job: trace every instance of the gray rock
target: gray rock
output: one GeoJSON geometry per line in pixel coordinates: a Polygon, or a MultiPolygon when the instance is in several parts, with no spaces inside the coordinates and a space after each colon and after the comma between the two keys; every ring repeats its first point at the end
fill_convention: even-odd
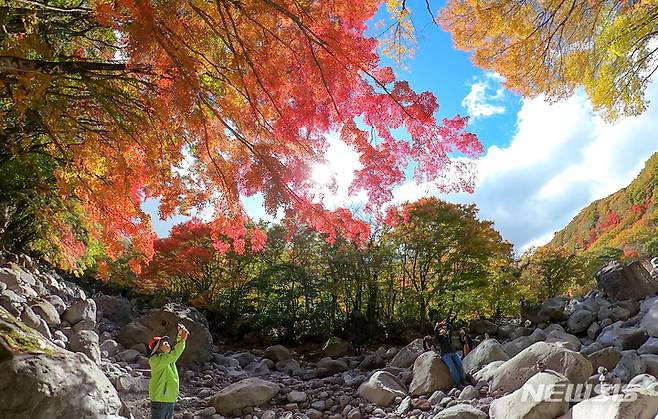
{"type": "Polygon", "coordinates": [[[291,354],[290,350],[285,347],[281,345],[275,345],[267,348],[263,354],[263,358],[269,359],[276,363],[287,360],[291,359],[291,354]]]}
{"type": "Polygon", "coordinates": [[[93,331],[85,330],[74,333],[69,340],[68,344],[71,351],[83,353],[88,356],[91,360],[97,364],[101,362],[101,357],[99,345],[99,336],[93,331]]]}
{"type": "Polygon", "coordinates": [[[503,365],[505,361],[495,361],[488,364],[477,372],[473,374],[473,378],[479,381],[489,382],[497,376],[497,372],[501,365],[503,365]]]}
{"type": "Polygon", "coordinates": [[[75,332],[83,330],[94,330],[96,326],[96,322],[87,319],[83,319],[75,324],[72,328],[75,332]]]}
{"type": "Polygon", "coordinates": [[[629,402],[630,398],[613,395],[601,395],[590,398],[574,405],[565,417],[572,419],[589,419],[593,418],[602,419],[653,419],[658,413],[658,392],[642,390],[632,392],[634,401],[629,402]]]}
{"type": "Polygon", "coordinates": [[[66,305],[62,299],[62,298],[57,295],[45,295],[44,294],[43,299],[47,301],[56,309],[57,313],[61,316],[67,308],[66,305]]]}
{"type": "Polygon", "coordinates": [[[658,354],[658,338],[653,337],[648,339],[639,347],[638,352],[640,354],[658,354]]]}
{"type": "Polygon", "coordinates": [[[300,364],[296,361],[292,359],[285,359],[287,360],[282,360],[278,362],[277,362],[275,367],[277,371],[284,372],[289,374],[296,370],[300,368],[300,364]]]}
{"type": "Polygon", "coordinates": [[[124,361],[128,363],[132,363],[140,356],[140,352],[137,351],[132,349],[127,349],[116,354],[116,358],[124,361]]]}
{"type": "Polygon", "coordinates": [[[571,314],[567,322],[567,330],[572,333],[577,334],[581,333],[587,330],[590,325],[596,320],[596,315],[590,311],[586,310],[578,310],[571,314]]]}
{"type": "Polygon", "coordinates": [[[479,319],[471,322],[470,325],[470,329],[477,335],[491,334],[491,335],[495,334],[498,330],[498,325],[492,322],[485,319],[479,319]]]}
{"type": "Polygon", "coordinates": [[[9,316],[7,312],[0,308],[0,322],[2,328],[20,336],[17,340],[24,346],[12,348],[14,352],[5,352],[0,367],[2,374],[0,381],[0,417],[16,419],[87,418],[106,417],[115,417],[123,415],[121,400],[111,383],[98,367],[84,355],[72,353],[59,348],[35,332],[21,329],[17,322],[9,316]]]}
{"type": "Polygon", "coordinates": [[[335,360],[331,358],[322,358],[317,364],[317,371],[319,377],[324,377],[345,371],[349,369],[347,363],[341,360],[335,360]]]}
{"type": "Polygon", "coordinates": [[[433,393],[438,390],[449,390],[453,385],[448,368],[442,360],[440,355],[432,351],[428,351],[421,355],[415,360],[413,368],[413,378],[409,388],[409,393],[414,396],[421,395],[428,395],[433,393]]]}
{"type": "Polygon", "coordinates": [[[487,417],[486,413],[468,404],[458,404],[447,408],[443,410],[434,416],[433,419],[486,419],[487,417]]]}
{"type": "Polygon", "coordinates": [[[648,337],[644,330],[640,329],[627,329],[625,333],[619,334],[614,344],[614,346],[621,350],[626,350],[637,349],[645,343],[648,339],[648,337]]]}
{"type": "Polygon", "coordinates": [[[472,385],[468,385],[461,391],[459,396],[458,399],[461,400],[471,400],[480,397],[480,393],[472,385]]]}
{"type": "Polygon", "coordinates": [[[139,377],[126,376],[122,376],[117,378],[115,388],[121,393],[144,393],[148,392],[149,380],[145,378],[139,377]]]}
{"type": "Polygon", "coordinates": [[[45,300],[40,300],[31,306],[32,310],[43,319],[44,319],[48,326],[55,326],[59,325],[61,321],[57,310],[49,301],[45,300]]]}
{"type": "Polygon", "coordinates": [[[385,407],[390,405],[396,397],[407,397],[407,391],[406,386],[398,379],[390,373],[383,371],[377,371],[367,381],[360,385],[357,391],[358,395],[372,403],[385,407]]]}
{"type": "Polygon", "coordinates": [[[636,351],[623,351],[620,360],[612,372],[612,376],[619,378],[623,383],[627,383],[635,376],[642,374],[646,371],[646,362],[638,355],[636,351]]]}
{"type": "Polygon", "coordinates": [[[28,306],[25,306],[20,316],[20,320],[28,326],[36,330],[43,335],[46,339],[52,339],[52,336],[47,324],[47,323],[28,306]]]}
{"type": "Polygon", "coordinates": [[[64,312],[61,317],[62,320],[67,321],[70,325],[74,325],[78,322],[82,320],[88,320],[96,323],[96,302],[92,299],[87,299],[85,300],[81,300],[76,302],[67,308],[64,312]]]}
{"type": "Polygon", "coordinates": [[[489,413],[491,419],[554,419],[561,416],[569,410],[569,401],[570,395],[566,388],[569,381],[564,375],[548,370],[536,374],[527,381],[523,387],[507,395],[493,401],[490,406],[489,413]],[[539,397],[528,397],[536,388],[548,388],[540,393],[539,397]]]}
{"type": "Polygon", "coordinates": [[[424,352],[423,345],[423,339],[418,338],[400,350],[398,352],[393,359],[389,365],[393,367],[402,368],[407,368],[412,366],[417,357],[424,352]]]}
{"type": "Polygon", "coordinates": [[[122,326],[130,322],[131,318],[131,308],[130,301],[124,297],[107,295],[101,294],[97,294],[94,298],[98,311],[102,312],[104,317],[121,326],[122,326]]]}
{"type": "Polygon", "coordinates": [[[106,352],[108,357],[112,357],[117,353],[118,347],[118,343],[112,339],[108,339],[101,343],[99,349],[106,352]]]}
{"type": "Polygon", "coordinates": [[[625,266],[615,261],[609,264],[600,270],[595,274],[599,288],[614,301],[633,299],[640,299],[649,296],[655,295],[658,290],[658,282],[654,280],[639,262],[633,262],[625,266]]]}
{"type": "Polygon", "coordinates": [[[510,342],[505,343],[503,346],[507,354],[511,357],[516,355],[525,349],[529,347],[535,343],[542,341],[546,339],[546,335],[544,331],[538,328],[533,331],[532,335],[524,336],[517,338],[510,342]]]}
{"type": "Polygon", "coordinates": [[[588,360],[592,363],[593,371],[597,371],[599,367],[603,366],[609,371],[613,370],[621,358],[622,354],[617,348],[611,347],[607,347],[588,355],[588,360]]]}
{"type": "Polygon", "coordinates": [[[658,301],[655,301],[649,308],[642,322],[642,326],[646,331],[649,336],[654,337],[658,337],[658,301]]]}
{"type": "Polygon", "coordinates": [[[270,401],[275,396],[279,393],[281,387],[277,384],[257,378],[248,378],[227,386],[215,395],[211,402],[217,411],[226,415],[243,408],[248,407],[258,406],[270,401]]]}
{"type": "Polygon", "coordinates": [[[644,354],[639,356],[646,365],[646,373],[658,378],[658,355],[654,354],[644,354]]]}
{"type": "Polygon", "coordinates": [[[487,339],[482,342],[471,351],[463,360],[464,371],[468,374],[474,374],[488,364],[495,361],[506,361],[510,358],[505,351],[504,347],[497,341],[493,339],[487,339]]]}
{"type": "Polygon", "coordinates": [[[590,324],[590,325],[587,329],[586,333],[589,339],[595,340],[601,331],[602,329],[600,325],[596,322],[594,322],[590,324]]]}
{"type": "Polygon", "coordinates": [[[351,350],[351,344],[338,337],[332,336],[325,344],[322,349],[325,356],[333,358],[338,358],[349,354],[351,350]]]}
{"type": "Polygon", "coordinates": [[[559,330],[554,330],[548,334],[546,339],[546,343],[556,343],[561,345],[573,351],[579,351],[581,347],[581,343],[579,339],[575,336],[559,330]]]}
{"type": "Polygon", "coordinates": [[[508,393],[519,389],[530,377],[544,369],[550,369],[564,375],[573,383],[584,383],[592,374],[592,364],[582,355],[555,344],[539,342],[534,344],[500,366],[497,377],[491,382],[491,391],[498,393],[508,393]]]}
{"type": "Polygon", "coordinates": [[[287,399],[290,403],[301,403],[306,401],[307,399],[307,395],[305,392],[301,391],[292,391],[286,395],[287,399]]]}
{"type": "Polygon", "coordinates": [[[646,389],[650,389],[650,390],[658,388],[658,379],[650,374],[641,374],[636,376],[629,381],[629,386],[637,387],[646,389]]]}

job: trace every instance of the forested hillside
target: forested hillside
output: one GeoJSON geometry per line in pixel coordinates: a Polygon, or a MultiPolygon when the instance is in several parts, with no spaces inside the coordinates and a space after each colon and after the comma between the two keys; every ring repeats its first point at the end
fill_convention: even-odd
{"type": "Polygon", "coordinates": [[[658,253],[658,239],[655,235],[658,231],[658,152],[649,159],[637,178],[626,187],[603,199],[594,202],[584,209],[563,229],[556,233],[549,246],[560,247],[572,252],[584,252],[590,255],[609,253],[617,253],[628,258],[658,253]]]}

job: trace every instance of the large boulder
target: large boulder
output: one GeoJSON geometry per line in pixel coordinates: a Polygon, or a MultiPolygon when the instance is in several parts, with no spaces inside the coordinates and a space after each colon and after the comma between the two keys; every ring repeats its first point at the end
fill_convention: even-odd
{"type": "Polygon", "coordinates": [[[61,318],[72,326],[83,320],[87,320],[96,323],[96,302],[92,299],[87,299],[85,300],[80,300],[74,303],[67,308],[62,315],[61,318]]]}
{"type": "Polygon", "coordinates": [[[104,317],[120,325],[124,325],[131,321],[131,308],[130,301],[124,297],[99,294],[93,298],[97,306],[97,310],[101,312],[104,317]]]}
{"type": "Polygon", "coordinates": [[[533,323],[538,324],[552,321],[557,322],[567,320],[570,314],[566,307],[569,302],[569,298],[565,297],[556,297],[549,299],[540,304],[530,308],[523,308],[523,316],[533,323]]]}
{"type": "Polygon", "coordinates": [[[67,307],[62,298],[57,295],[44,295],[42,300],[48,301],[56,310],[59,316],[61,316],[67,308],[67,307]]]}
{"type": "Polygon", "coordinates": [[[522,336],[504,344],[503,347],[506,353],[511,357],[516,355],[525,349],[538,342],[546,340],[546,333],[542,329],[536,328],[530,335],[526,336],[522,336]]]}
{"type": "Polygon", "coordinates": [[[646,365],[646,373],[658,378],[658,355],[654,354],[643,354],[639,356],[646,365]]]}
{"type": "Polygon", "coordinates": [[[267,347],[263,354],[263,358],[269,359],[276,363],[282,361],[291,359],[291,351],[282,345],[275,345],[267,347]]]}
{"type": "Polygon", "coordinates": [[[614,346],[621,350],[636,349],[640,347],[648,338],[648,336],[643,328],[629,327],[624,327],[624,322],[618,321],[604,328],[598,336],[596,341],[600,343],[605,347],[610,346],[614,346]]]}
{"type": "Polygon", "coordinates": [[[84,355],[70,352],[57,347],[38,333],[22,324],[5,310],[0,309],[0,386],[0,417],[16,419],[89,418],[118,416],[122,415],[122,404],[115,389],[96,364],[84,355]]]}
{"type": "Polygon", "coordinates": [[[658,290],[658,281],[651,277],[644,267],[637,261],[631,263],[625,266],[615,261],[613,261],[600,270],[595,275],[598,283],[598,287],[613,301],[632,299],[641,299],[645,297],[655,295],[658,290]]]}
{"type": "Polygon", "coordinates": [[[160,308],[149,310],[136,320],[122,327],[117,339],[119,343],[128,348],[140,343],[146,344],[154,336],[168,335],[174,343],[178,323],[184,324],[190,333],[185,350],[179,360],[180,364],[187,365],[194,363],[205,363],[210,357],[212,346],[212,337],[209,331],[206,318],[196,309],[177,303],[169,303],[160,308]]]}
{"type": "Polygon", "coordinates": [[[548,370],[536,374],[532,377],[519,389],[507,395],[493,401],[490,407],[489,414],[492,419],[553,419],[569,411],[569,393],[566,388],[570,381],[566,377],[553,371],[548,370]]]}
{"type": "Polygon", "coordinates": [[[638,355],[636,351],[624,351],[619,361],[613,370],[612,375],[620,379],[622,383],[627,383],[635,376],[645,373],[646,369],[646,362],[638,355]]]}
{"type": "Polygon", "coordinates": [[[642,322],[642,326],[646,331],[649,336],[654,337],[658,337],[658,299],[650,306],[644,317],[642,322]]]}
{"type": "Polygon", "coordinates": [[[275,396],[279,393],[281,387],[277,384],[257,378],[248,378],[232,384],[219,391],[212,399],[211,403],[217,411],[225,415],[229,415],[236,410],[240,410],[246,407],[255,407],[270,401],[275,396]]]}
{"type": "Polygon", "coordinates": [[[652,337],[648,339],[638,348],[638,353],[641,354],[658,354],[658,338],[652,337]]]}
{"type": "Polygon", "coordinates": [[[573,351],[579,351],[581,347],[580,339],[575,336],[559,330],[554,330],[548,334],[545,343],[556,343],[561,345],[573,351]]]}
{"type": "Polygon", "coordinates": [[[484,381],[489,382],[494,379],[497,375],[498,370],[502,364],[503,365],[505,361],[495,361],[488,364],[477,372],[473,374],[473,378],[478,381],[484,381]]]}
{"type": "Polygon", "coordinates": [[[615,347],[621,350],[631,350],[640,348],[649,338],[643,329],[639,328],[636,329],[630,328],[624,333],[619,335],[614,344],[615,347]]]}
{"type": "Polygon", "coordinates": [[[413,365],[416,358],[424,352],[423,343],[423,339],[420,338],[413,341],[398,352],[393,359],[390,364],[390,366],[400,368],[407,368],[413,365]]]}
{"type": "Polygon", "coordinates": [[[52,337],[50,330],[45,320],[44,320],[32,310],[29,306],[25,306],[20,316],[20,320],[28,326],[36,330],[48,339],[51,339],[52,337]]]}
{"type": "Polygon", "coordinates": [[[608,347],[594,352],[588,355],[588,359],[591,363],[594,371],[597,371],[599,367],[603,366],[609,371],[613,370],[621,358],[621,352],[617,349],[613,347],[608,347]]]}
{"type": "Polygon", "coordinates": [[[49,301],[43,299],[38,301],[31,305],[32,310],[38,315],[46,322],[48,326],[55,326],[59,325],[61,321],[60,316],[57,310],[49,301]]]}
{"type": "Polygon", "coordinates": [[[348,370],[349,366],[346,362],[341,359],[337,360],[327,357],[320,360],[317,364],[317,370],[318,376],[326,377],[334,374],[348,370]]]}
{"type": "Polygon", "coordinates": [[[99,344],[99,337],[93,330],[81,330],[72,335],[69,339],[68,343],[70,351],[82,353],[88,356],[91,360],[97,364],[99,364],[101,360],[101,354],[99,344]]]}
{"type": "Polygon", "coordinates": [[[575,404],[565,417],[565,419],[589,419],[593,418],[600,419],[654,419],[658,412],[658,392],[645,389],[629,390],[620,394],[608,395],[599,395],[575,404]]]}
{"type": "Polygon", "coordinates": [[[351,350],[351,344],[348,342],[336,336],[330,337],[322,348],[324,355],[333,358],[339,358],[345,356],[349,354],[351,350]]]}
{"type": "Polygon", "coordinates": [[[365,382],[360,385],[357,391],[358,395],[363,398],[374,404],[385,407],[390,405],[397,396],[403,398],[407,396],[407,387],[397,377],[385,371],[377,371],[365,382]]]}
{"type": "Polygon", "coordinates": [[[581,333],[587,330],[590,325],[596,320],[597,316],[592,312],[588,310],[583,309],[576,311],[570,315],[567,321],[567,330],[572,333],[577,334],[581,333]]]}
{"type": "Polygon", "coordinates": [[[498,371],[498,376],[491,382],[491,391],[498,393],[509,393],[521,388],[530,377],[545,369],[553,370],[564,375],[573,383],[584,383],[592,374],[592,365],[583,355],[565,348],[557,344],[538,342],[529,347],[501,365],[498,371]]]}
{"type": "Polygon", "coordinates": [[[482,335],[487,334],[494,335],[498,330],[498,325],[488,320],[484,319],[479,319],[471,322],[470,329],[477,335],[482,335]]]}
{"type": "Polygon", "coordinates": [[[471,351],[463,360],[463,366],[466,373],[472,375],[483,368],[485,366],[495,361],[507,361],[509,358],[502,345],[497,341],[493,339],[487,339],[482,342],[471,351]]]}
{"type": "Polygon", "coordinates": [[[449,390],[453,385],[448,368],[442,360],[440,355],[433,351],[428,351],[419,356],[414,362],[413,371],[413,377],[409,389],[409,394],[414,396],[431,394],[438,390],[449,390]]]}

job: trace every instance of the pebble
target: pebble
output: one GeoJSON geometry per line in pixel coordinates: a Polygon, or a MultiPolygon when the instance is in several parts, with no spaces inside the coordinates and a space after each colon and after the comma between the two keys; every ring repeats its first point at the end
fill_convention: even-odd
{"type": "Polygon", "coordinates": [[[216,413],[216,409],[214,407],[210,406],[202,410],[198,413],[200,416],[211,416],[215,414],[216,413]]]}

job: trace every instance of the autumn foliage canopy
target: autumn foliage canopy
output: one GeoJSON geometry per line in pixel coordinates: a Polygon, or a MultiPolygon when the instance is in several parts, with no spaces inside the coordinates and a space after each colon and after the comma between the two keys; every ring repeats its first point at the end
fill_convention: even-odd
{"type": "Polygon", "coordinates": [[[152,257],[154,233],[141,205],[147,198],[158,198],[162,217],[212,207],[211,237],[217,251],[261,246],[262,233],[249,226],[240,198],[260,193],[270,214],[282,208],[287,215],[312,226],[330,241],[339,233],[351,240],[361,240],[368,236],[367,225],[353,218],[347,209],[329,210],[320,206],[309,173],[314,162],[322,162],[329,132],[335,132],[360,155],[362,166],[351,187],[352,194],[364,190],[368,197],[367,210],[377,213],[391,197],[391,189],[404,180],[407,164],[414,163],[414,178],[432,183],[441,190],[472,190],[473,180],[469,164],[448,158],[456,153],[476,157],[483,149],[475,136],[465,130],[466,118],[458,116],[438,122],[434,115],[439,107],[433,93],[414,91],[389,68],[380,65],[377,40],[366,35],[367,24],[383,1],[208,0],[103,0],[50,2],[3,0],[6,32],[0,35],[0,67],[1,165],[10,161],[28,171],[36,164],[48,164],[45,176],[33,189],[46,188],[52,199],[37,213],[46,223],[47,242],[53,245],[53,258],[65,266],[74,266],[90,242],[102,247],[110,257],[116,257],[128,241],[136,252],[135,265],[152,257]],[[79,218],[74,227],[69,216],[74,209],[79,218]]]}

